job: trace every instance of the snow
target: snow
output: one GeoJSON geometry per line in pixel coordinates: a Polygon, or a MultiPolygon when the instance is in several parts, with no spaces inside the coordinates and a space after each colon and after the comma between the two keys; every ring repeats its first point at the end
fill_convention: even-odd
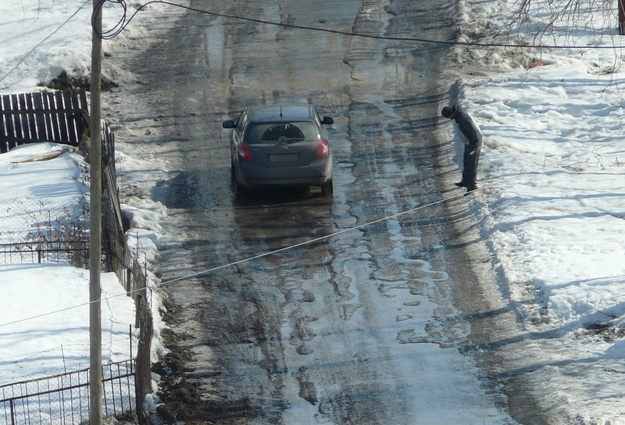
{"type": "MultiPolygon", "coordinates": [[[[89,364],[89,270],[66,265],[37,263],[36,255],[3,253],[0,265],[0,284],[3,296],[0,318],[3,343],[0,347],[0,385],[12,382],[87,368],[89,364]]],[[[54,143],[42,143],[36,145],[22,146],[0,156],[0,203],[2,207],[0,216],[4,225],[0,235],[0,243],[6,244],[35,239],[41,240],[64,224],[76,229],[87,228],[84,205],[88,190],[84,180],[87,167],[82,156],[54,143]],[[40,160],[49,154],[53,159],[40,160]]],[[[104,364],[130,358],[130,345],[136,353],[135,309],[133,300],[127,296],[114,273],[103,273],[101,280],[103,301],[102,306],[103,335],[102,346],[104,364]]]]}
{"type": "MultiPolygon", "coordinates": [[[[0,385],[89,368],[89,271],[66,264],[41,264],[29,253],[14,254],[0,253],[0,289],[3,293],[0,312],[0,333],[3,342],[0,346],[0,385]]],[[[85,233],[89,222],[87,213],[89,200],[88,165],[82,155],[70,148],[52,142],[18,147],[0,156],[0,218],[3,224],[0,234],[0,244],[12,244],[46,237],[64,225],[85,233]]],[[[0,9],[4,21],[0,24],[0,57],[5,65],[0,76],[0,94],[42,91],[42,86],[64,70],[72,76],[86,76],[90,68],[91,30],[90,24],[92,0],[42,2],[38,0],[24,0],[19,2],[1,2],[0,9]]],[[[103,273],[101,277],[102,295],[102,359],[104,364],[128,359],[137,349],[138,332],[135,328],[135,307],[114,273],[103,273]]],[[[158,205],[141,209],[134,206],[122,205],[123,209],[132,226],[127,238],[129,245],[138,255],[140,261],[154,261],[157,255],[159,219],[164,212],[158,205]]],[[[118,44],[130,42],[144,33],[146,20],[139,17],[134,21],[135,25],[113,42],[104,42],[104,52],[118,44]]],[[[124,71],[111,66],[104,66],[103,74],[117,81],[124,81],[128,76],[124,71]]],[[[107,3],[104,25],[114,25],[117,16],[107,3]]],[[[143,164],[128,159],[123,166],[130,172],[143,164]]],[[[151,294],[155,305],[159,304],[157,294],[151,294]]],[[[160,322],[157,318],[155,333],[158,337],[160,322]]],[[[156,338],[155,350],[161,349],[156,338]]]]}
{"type": "MultiPolygon", "coordinates": [[[[557,331],[558,338],[527,340],[527,352],[546,364],[531,376],[538,391],[544,387],[545,402],[567,417],[585,424],[625,424],[622,396],[625,350],[625,220],[624,202],[625,154],[622,131],[625,101],[622,94],[621,37],[615,34],[616,19],[612,14],[585,15],[580,25],[593,31],[568,31],[569,15],[543,43],[550,44],[617,46],[613,49],[515,49],[456,46],[458,67],[481,71],[460,76],[458,99],[481,127],[485,136],[479,171],[479,191],[466,199],[480,224],[479,233],[490,249],[492,266],[510,303],[517,303],[527,332],[557,331]],[[568,365],[584,360],[573,372],[568,365]],[[537,58],[543,66],[530,66],[537,58]]],[[[32,264],[0,264],[0,287],[3,292],[0,313],[0,384],[82,368],[88,365],[88,272],[68,265],[32,264]]],[[[49,2],[25,0],[0,3],[0,57],[5,66],[0,74],[0,94],[35,91],[63,70],[75,75],[86,75],[90,65],[90,28],[91,0],[66,0],[49,2]]],[[[65,207],[82,203],[88,196],[83,157],[60,146],[49,143],[18,148],[0,157],[0,214],[3,224],[0,243],[14,243],[46,221],[35,214],[66,218],[65,207]],[[57,150],[61,155],[44,161],[17,162],[57,150]]],[[[134,323],[134,306],[113,274],[103,274],[103,353],[105,362],[129,357],[129,326],[134,323]]],[[[460,2],[461,40],[499,40],[490,37],[502,29],[514,8],[514,1],[460,2]]],[[[131,242],[149,262],[157,260],[160,207],[123,206],[132,219],[131,242]]],[[[120,37],[105,44],[105,51],[115,49],[116,43],[133,43],[145,32],[145,28],[163,6],[150,6],[151,13],[140,14],[120,37]]],[[[119,83],[131,78],[126,71],[107,64],[103,73],[119,83]]],[[[142,169],[142,164],[121,153],[127,172],[142,169]]],[[[105,28],[114,22],[117,11],[107,2],[105,28]]],[[[457,387],[458,395],[469,392],[469,382],[457,387]]],[[[459,377],[441,373],[441,379],[451,382],[459,377]]],[[[527,20],[533,28],[541,27],[540,19],[527,20]]],[[[450,371],[459,367],[455,358],[449,360],[450,371]]],[[[503,415],[488,423],[506,423],[503,415]]],[[[81,215],[70,213],[72,220],[81,221],[81,215]]],[[[534,1],[539,8],[548,1],[534,1]]],[[[442,384],[448,393],[454,387],[442,384]]]]}
{"type": "MultiPolygon", "coordinates": [[[[514,286],[531,285],[542,292],[548,313],[545,320],[562,323],[581,320],[595,312],[609,312],[615,325],[622,325],[624,309],[618,307],[625,270],[624,252],[625,218],[623,207],[624,146],[621,132],[625,103],[619,84],[624,75],[620,70],[621,54],[618,50],[594,51],[587,58],[584,51],[552,51],[547,66],[509,72],[467,82],[464,89],[466,105],[486,135],[481,165],[481,180],[485,195],[475,200],[485,221],[482,234],[490,234],[489,239],[508,280],[514,286]]],[[[581,45],[597,42],[592,39],[576,41],[581,45]]],[[[604,44],[610,46],[615,41],[606,37],[604,44]]]]}
{"type": "MultiPolygon", "coordinates": [[[[89,306],[88,302],[89,271],[69,266],[50,264],[27,264],[0,265],[3,297],[12,302],[3,309],[3,319],[14,320],[7,331],[2,332],[3,347],[0,351],[4,364],[0,377],[2,383],[21,381],[26,376],[41,376],[54,375],[66,370],[84,369],[89,367],[89,306]],[[32,277],[46,275],[45,279],[32,277]],[[54,314],[41,314],[50,312],[53,308],[54,314]]],[[[120,286],[115,273],[104,273],[101,280],[103,297],[108,299],[103,305],[103,364],[129,359],[129,352],[131,327],[134,319],[134,301],[128,297],[110,298],[120,296],[120,286]]]]}

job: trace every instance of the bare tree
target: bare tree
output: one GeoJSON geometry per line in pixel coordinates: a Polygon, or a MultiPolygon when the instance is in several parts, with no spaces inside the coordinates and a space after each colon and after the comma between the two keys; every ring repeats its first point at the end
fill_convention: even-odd
{"type": "Polygon", "coordinates": [[[518,8],[511,26],[519,33],[531,34],[535,40],[542,40],[546,37],[556,38],[556,34],[564,34],[573,41],[582,35],[586,35],[590,32],[595,33],[599,39],[606,34],[604,26],[618,22],[619,34],[623,36],[625,28],[625,0],[618,0],[618,12],[614,9],[614,0],[549,0],[547,4],[533,0],[519,0],[514,6],[518,8]]]}

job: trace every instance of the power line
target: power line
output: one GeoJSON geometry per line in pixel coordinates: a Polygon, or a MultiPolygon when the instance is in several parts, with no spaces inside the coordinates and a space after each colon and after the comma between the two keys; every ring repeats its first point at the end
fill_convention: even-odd
{"type": "MultiPolygon", "coordinates": [[[[153,288],[163,287],[172,283],[178,282],[205,275],[220,270],[258,259],[318,242],[346,233],[409,214],[413,213],[419,210],[427,208],[461,198],[474,192],[469,192],[440,199],[426,204],[393,214],[369,221],[362,224],[344,229],[322,236],[263,253],[225,264],[192,273],[155,284],[153,288]]],[[[87,306],[95,302],[107,301],[116,298],[133,294],[144,291],[147,288],[141,288],[130,291],[121,293],[89,302],[80,304],[49,312],[0,324],[0,328],[3,327],[36,319],[87,306]]]]}
{"type": "MultiPolygon", "coordinates": [[[[104,31],[93,30],[101,39],[113,39],[124,31],[139,12],[150,5],[158,3],[212,16],[245,21],[288,28],[329,33],[353,37],[366,38],[390,41],[414,42],[428,44],[434,44],[452,46],[481,47],[487,48],[492,47],[532,49],[620,49],[624,46],[588,45],[584,46],[566,45],[551,45],[467,42],[448,40],[433,40],[415,37],[400,37],[366,34],[323,28],[276,22],[236,15],[208,11],[163,0],[152,0],[138,7],[134,13],[128,17],[128,7],[125,0],[101,0],[95,7],[91,20],[92,24],[97,11],[101,11],[105,3],[109,2],[121,5],[123,12],[121,18],[111,29],[104,31]]],[[[0,84],[12,73],[39,47],[53,36],[82,10],[92,0],[86,0],[72,15],[50,34],[26,53],[22,57],[5,75],[0,78],[0,84]]]]}
{"type": "Polygon", "coordinates": [[[586,46],[566,45],[517,44],[503,43],[492,43],[466,42],[450,40],[434,40],[415,37],[408,37],[386,36],[351,32],[332,29],[277,22],[242,16],[208,11],[163,0],[152,0],[142,5],[129,17],[126,0],[100,0],[96,8],[101,9],[107,1],[121,5],[123,9],[122,17],[113,28],[97,34],[104,39],[111,39],[119,35],[131,22],[140,11],[149,5],[158,3],[212,16],[223,18],[238,20],[287,28],[329,33],[353,37],[366,38],[390,41],[396,41],[453,46],[482,47],[486,48],[493,47],[532,49],[619,49],[624,46],[584,45],[586,46]]]}

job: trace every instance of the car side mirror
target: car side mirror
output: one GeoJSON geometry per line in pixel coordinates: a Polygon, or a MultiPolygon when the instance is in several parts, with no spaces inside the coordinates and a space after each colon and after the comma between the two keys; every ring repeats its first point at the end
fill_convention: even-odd
{"type": "Polygon", "coordinates": [[[329,125],[334,124],[334,122],[333,118],[328,116],[324,116],[321,122],[323,124],[329,125]]]}
{"type": "Polygon", "coordinates": [[[222,123],[222,127],[227,129],[231,128],[235,128],[235,124],[233,120],[227,120],[222,123]]]}

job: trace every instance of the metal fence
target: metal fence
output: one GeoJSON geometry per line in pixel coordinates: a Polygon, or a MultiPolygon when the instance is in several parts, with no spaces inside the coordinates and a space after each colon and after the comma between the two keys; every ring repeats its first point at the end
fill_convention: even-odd
{"type": "MultiPolygon", "coordinates": [[[[8,384],[0,387],[0,422],[9,425],[25,424],[34,425],[39,424],[58,425],[88,423],[89,415],[89,369],[85,369],[49,377],[8,384]]],[[[121,361],[103,366],[103,415],[107,417],[133,414],[136,410],[134,390],[135,386],[135,377],[134,360],[121,361]]]]}
{"type": "Polygon", "coordinates": [[[89,241],[85,240],[73,240],[67,241],[58,240],[54,241],[23,242],[19,243],[0,244],[0,264],[46,263],[63,264],[67,264],[87,269],[89,265],[89,241]]]}

